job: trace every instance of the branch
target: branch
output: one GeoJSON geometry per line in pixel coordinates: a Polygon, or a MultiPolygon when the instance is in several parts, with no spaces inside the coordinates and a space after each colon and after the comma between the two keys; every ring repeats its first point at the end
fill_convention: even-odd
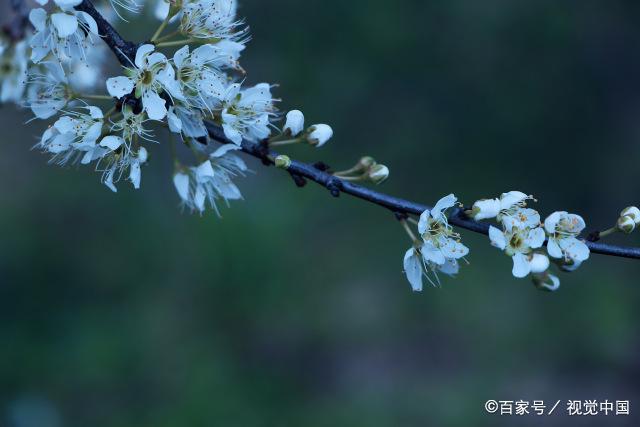
{"type": "MultiPolygon", "coordinates": [[[[299,186],[303,185],[299,178],[306,178],[326,188],[336,197],[342,192],[363,200],[386,208],[397,214],[410,214],[419,215],[431,207],[388,195],[338,178],[328,173],[322,168],[302,162],[292,160],[291,164],[287,169],[299,186]]],[[[84,0],[76,9],[87,12],[96,20],[101,35],[123,66],[129,67],[133,61],[138,45],[123,39],[117,31],[101,15],[89,0],[84,0]]],[[[591,252],[601,254],[636,259],[640,259],[640,247],[628,247],[612,245],[598,242],[585,241],[591,252]]],[[[452,225],[488,236],[489,224],[476,221],[466,216],[463,209],[457,208],[450,213],[449,221],[452,225]]],[[[268,149],[265,144],[243,140],[241,146],[243,152],[261,160],[266,165],[273,164],[273,159],[279,154],[268,149]]],[[[221,127],[211,122],[204,122],[211,138],[223,144],[229,144],[233,143],[225,136],[221,127]]]]}

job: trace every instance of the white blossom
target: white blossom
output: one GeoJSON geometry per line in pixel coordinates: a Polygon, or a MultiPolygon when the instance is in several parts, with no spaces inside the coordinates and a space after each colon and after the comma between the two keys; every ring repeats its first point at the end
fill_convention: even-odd
{"type": "Polygon", "coordinates": [[[270,117],[275,114],[275,110],[269,84],[261,83],[242,91],[239,84],[231,84],[226,90],[222,98],[222,109],[221,116],[223,129],[226,137],[239,146],[243,138],[253,141],[265,139],[270,135],[270,117]]]}
{"type": "Polygon", "coordinates": [[[197,48],[190,54],[188,45],[175,52],[173,59],[176,69],[177,80],[185,97],[188,99],[188,103],[203,109],[208,109],[220,104],[226,90],[226,77],[220,69],[226,65],[226,57],[221,56],[220,52],[211,45],[205,45],[197,48]]]}
{"type": "Polygon", "coordinates": [[[221,146],[218,150],[211,154],[210,158],[196,167],[192,167],[178,171],[174,176],[174,184],[183,205],[192,211],[196,211],[201,214],[205,211],[207,203],[218,213],[217,201],[222,200],[226,203],[231,200],[237,200],[242,198],[241,192],[232,180],[235,176],[243,176],[247,169],[246,164],[237,156],[231,153],[239,147],[230,144],[221,146]]]}
{"type": "Polygon", "coordinates": [[[507,231],[502,231],[490,225],[489,235],[492,245],[504,251],[508,256],[512,257],[513,263],[512,274],[516,277],[521,278],[527,276],[531,271],[532,267],[531,263],[532,259],[530,255],[533,249],[539,248],[543,245],[545,238],[544,230],[540,227],[530,228],[519,228],[515,227],[507,231]]]}
{"type": "Polygon", "coordinates": [[[50,63],[46,63],[38,67],[33,67],[29,72],[26,104],[33,112],[36,117],[40,119],[48,119],[65,107],[72,97],[69,87],[68,80],[59,64],[50,63]]]}
{"type": "Polygon", "coordinates": [[[418,230],[425,244],[421,250],[425,262],[443,266],[448,259],[458,259],[468,255],[469,249],[459,241],[459,235],[455,233],[449,224],[446,214],[446,210],[456,205],[457,199],[452,193],[439,200],[431,210],[424,211],[420,216],[418,226],[418,230]]]}
{"type": "Polygon", "coordinates": [[[456,275],[459,269],[458,260],[468,254],[469,249],[460,242],[460,236],[454,232],[447,219],[446,210],[454,206],[457,200],[455,195],[451,194],[439,200],[431,210],[427,210],[422,213],[418,225],[418,231],[422,238],[422,242],[414,242],[413,247],[406,252],[403,261],[406,276],[414,291],[422,290],[422,277],[426,276],[432,284],[437,285],[429,277],[429,273],[433,274],[435,279],[439,284],[438,272],[450,275],[456,275]]]}
{"type": "Polygon", "coordinates": [[[544,226],[548,236],[547,252],[551,257],[559,259],[563,258],[566,260],[581,263],[589,258],[589,249],[585,243],[576,237],[585,229],[585,222],[581,216],[563,211],[559,211],[551,214],[545,219],[544,226]]]}
{"type": "Polygon", "coordinates": [[[71,162],[75,162],[81,159],[81,163],[85,164],[91,161],[93,150],[96,146],[96,142],[101,136],[103,125],[103,113],[98,107],[86,106],[87,113],[81,112],[71,112],[61,117],[50,127],[46,130],[37,146],[40,149],[53,155],[51,161],[61,165],[71,162]]]}
{"type": "Polygon", "coordinates": [[[30,44],[32,49],[31,60],[35,63],[40,63],[51,53],[60,61],[66,61],[71,59],[82,60],[86,59],[86,51],[92,36],[99,36],[96,21],[88,13],[72,9],[77,1],[57,2],[62,9],[50,15],[42,8],[32,9],[29,16],[30,21],[35,29],[35,33],[31,39],[30,44]]]}
{"type": "Polygon", "coordinates": [[[238,41],[246,37],[246,30],[236,31],[242,22],[236,20],[236,14],[237,2],[234,0],[185,0],[182,10],[181,16],[180,27],[182,33],[191,37],[216,41],[228,39],[238,41]]]}
{"type": "Polygon", "coordinates": [[[126,75],[108,79],[106,83],[107,89],[110,95],[120,99],[129,94],[135,89],[135,96],[142,100],[143,109],[151,120],[162,120],[167,114],[166,102],[160,95],[164,90],[172,97],[179,99],[183,98],[179,85],[175,78],[175,71],[164,55],[158,52],[154,52],[155,46],[147,44],[138,48],[135,59],[135,67],[126,69],[126,75]]]}
{"type": "Polygon", "coordinates": [[[141,165],[146,162],[148,155],[146,148],[140,147],[136,150],[127,147],[127,143],[122,137],[114,135],[108,135],[101,140],[100,146],[110,150],[100,160],[97,170],[102,172],[102,182],[110,189],[114,192],[118,192],[115,184],[128,172],[128,180],[131,181],[134,188],[139,190],[141,179],[141,165]]]}

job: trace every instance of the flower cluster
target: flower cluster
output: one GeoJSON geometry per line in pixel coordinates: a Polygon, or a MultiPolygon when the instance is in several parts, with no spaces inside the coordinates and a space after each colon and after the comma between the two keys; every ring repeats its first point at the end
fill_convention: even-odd
{"type": "MultiPolygon", "coordinates": [[[[279,116],[271,91],[273,85],[262,83],[247,87],[243,86],[245,72],[238,61],[249,39],[247,29],[236,15],[236,0],[155,0],[152,6],[162,22],[148,42],[138,46],[120,76],[108,78],[98,93],[90,93],[106,80],[99,75],[105,50],[96,20],[87,11],[77,9],[83,0],[36,0],[40,6],[30,10],[29,19],[33,29],[22,41],[0,36],[0,99],[30,108],[37,119],[55,119],[35,147],[50,155],[50,162],[59,165],[92,165],[101,175],[101,181],[115,193],[119,180],[126,178],[136,190],[141,187],[142,165],[147,163],[151,146],[161,145],[157,134],[165,129],[176,137],[170,146],[175,160],[173,183],[183,206],[202,214],[208,205],[218,213],[217,202],[242,199],[241,193],[232,180],[245,174],[248,168],[234,152],[246,141],[266,141],[305,140],[311,145],[322,146],[334,133],[328,125],[320,124],[304,129],[304,115],[296,110],[289,113],[283,130],[270,140],[279,116]],[[216,150],[210,142],[207,121],[220,127],[229,143],[216,150]],[[185,164],[183,152],[193,154],[193,165],[185,164]],[[175,27],[169,34],[163,35],[170,25],[175,27]]],[[[117,16],[140,12],[145,2],[141,0],[109,0],[117,16]]]]}
{"type": "Polygon", "coordinates": [[[438,271],[447,275],[456,275],[459,269],[458,260],[464,257],[469,253],[469,249],[460,242],[460,236],[454,232],[447,219],[447,210],[455,206],[458,198],[451,194],[439,200],[432,209],[426,210],[421,214],[417,225],[420,238],[416,238],[408,228],[409,233],[414,243],[412,247],[406,251],[403,263],[406,276],[414,291],[421,291],[424,277],[433,285],[439,284],[438,271]]]}
{"type": "Polygon", "coordinates": [[[531,275],[537,287],[548,290],[556,290],[560,283],[559,278],[549,272],[550,256],[564,271],[574,271],[589,257],[589,249],[583,240],[577,238],[586,226],[581,216],[563,211],[557,211],[548,216],[542,224],[538,211],[527,207],[527,202],[534,198],[519,191],[511,191],[503,194],[498,198],[479,200],[474,203],[469,216],[477,220],[495,218],[501,227],[489,226],[490,243],[512,258],[513,263],[512,274],[519,279],[531,275]],[[544,249],[546,241],[546,254],[544,249]]]}

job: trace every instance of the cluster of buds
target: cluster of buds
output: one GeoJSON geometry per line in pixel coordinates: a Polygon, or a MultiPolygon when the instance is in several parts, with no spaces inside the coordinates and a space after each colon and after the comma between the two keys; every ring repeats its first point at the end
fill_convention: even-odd
{"type": "Polygon", "coordinates": [[[389,170],[387,166],[379,163],[372,157],[368,156],[364,156],[351,168],[344,171],[334,173],[335,176],[348,181],[367,181],[375,184],[379,184],[385,181],[389,176],[389,170]]]}
{"type": "Polygon", "coordinates": [[[287,113],[284,127],[281,135],[273,138],[269,141],[269,146],[280,146],[303,142],[315,147],[321,147],[330,140],[333,135],[333,130],[328,124],[314,124],[305,129],[304,124],[305,120],[304,115],[300,110],[292,110],[287,113]]]}

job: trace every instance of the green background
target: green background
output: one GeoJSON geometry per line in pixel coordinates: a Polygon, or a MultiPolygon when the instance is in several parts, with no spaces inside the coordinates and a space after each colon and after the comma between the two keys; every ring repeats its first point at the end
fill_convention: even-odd
{"type": "MultiPolygon", "coordinates": [[[[165,139],[151,149],[151,163],[144,169],[142,190],[135,192],[124,182],[113,195],[91,170],[48,166],[46,156],[30,150],[45,123],[23,124],[30,115],[5,105],[0,118],[0,427],[313,426],[638,425],[640,368],[638,261],[594,256],[577,273],[561,275],[561,290],[552,294],[536,291],[529,281],[511,277],[511,261],[489,245],[487,237],[462,232],[471,252],[457,279],[444,279],[443,287],[413,294],[402,273],[402,256],[410,243],[390,212],[344,196],[335,200],[322,188],[297,189],[287,175],[250,160],[254,174],[239,183],[246,200],[223,210],[223,217],[182,214],[170,178],[172,170],[165,139]],[[567,417],[563,402],[554,417],[503,417],[484,413],[486,399],[564,401],[570,399],[631,400],[631,417],[567,417]]],[[[250,23],[253,38],[242,58],[250,82],[279,83],[280,109],[302,108],[309,123],[327,122],[335,129],[334,140],[319,150],[302,147],[289,150],[292,157],[347,168],[365,153],[388,165],[392,175],[380,190],[428,204],[453,191],[464,203],[516,189],[537,195],[542,215],[564,209],[584,216],[590,229],[609,227],[622,207],[638,203],[640,143],[640,3],[633,1],[499,0],[350,0],[244,0],[238,12],[250,23]]],[[[155,23],[123,30],[132,40],[148,39],[155,23]]],[[[613,242],[639,246],[638,235],[611,238],[613,242]]]]}

